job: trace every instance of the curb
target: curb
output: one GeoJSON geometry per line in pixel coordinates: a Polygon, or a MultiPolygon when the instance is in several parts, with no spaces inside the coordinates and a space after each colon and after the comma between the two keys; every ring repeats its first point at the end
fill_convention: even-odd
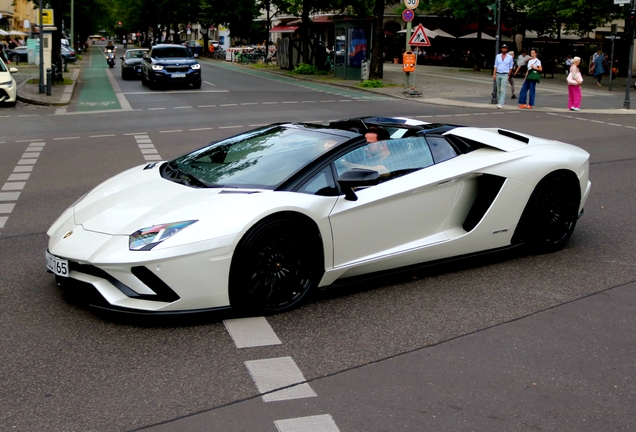
{"type": "Polygon", "coordinates": [[[26,103],[33,105],[44,106],[64,106],[70,104],[76,85],[78,77],[81,71],[81,68],[74,70],[72,78],[73,82],[71,85],[66,85],[62,96],[60,100],[56,102],[51,101],[51,102],[34,99],[24,96],[20,95],[19,89],[27,85],[28,80],[35,79],[39,79],[39,75],[33,75],[20,84],[18,88],[17,100],[26,103]]]}

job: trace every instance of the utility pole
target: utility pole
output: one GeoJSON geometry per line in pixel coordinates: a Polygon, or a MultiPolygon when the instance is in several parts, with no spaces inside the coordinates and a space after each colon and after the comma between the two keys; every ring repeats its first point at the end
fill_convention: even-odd
{"type": "Polygon", "coordinates": [[[632,84],[632,68],[633,62],[634,40],[635,23],[636,17],[636,12],[634,4],[634,0],[632,0],[631,7],[628,17],[626,19],[626,26],[629,25],[629,59],[627,71],[627,82],[625,98],[623,106],[624,109],[630,109],[630,91],[632,84]]]}
{"type": "Polygon", "coordinates": [[[43,14],[43,1],[39,0],[39,55],[40,60],[39,71],[39,94],[45,94],[44,73],[44,47],[43,14]]]}

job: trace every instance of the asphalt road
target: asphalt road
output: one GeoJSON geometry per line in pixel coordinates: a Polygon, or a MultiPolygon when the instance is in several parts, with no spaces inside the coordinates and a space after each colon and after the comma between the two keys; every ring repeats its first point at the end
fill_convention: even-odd
{"type": "Polygon", "coordinates": [[[268,431],[309,430],[307,424],[320,431],[445,430],[628,430],[634,428],[634,302],[636,217],[633,212],[636,186],[634,132],[636,120],[633,116],[479,110],[425,104],[278,78],[265,78],[212,64],[203,64],[203,89],[151,91],[136,81],[121,81],[117,69],[111,70],[120,108],[86,113],[78,103],[83,101],[81,86],[68,108],[23,106],[1,111],[0,180],[9,180],[27,153],[40,152],[29,176],[22,181],[19,198],[0,213],[0,338],[0,430],[233,430],[268,431]],[[477,126],[500,126],[576,144],[591,153],[592,194],[572,239],[563,251],[548,255],[496,256],[380,280],[322,294],[304,307],[265,319],[281,344],[239,348],[228,317],[216,314],[197,321],[178,320],[159,323],[129,322],[94,314],[64,297],[44,269],[47,227],[76,199],[111,175],[146,161],[135,137],[144,134],[163,160],[257,125],[283,121],[326,121],[345,117],[378,114],[477,126]],[[265,403],[262,397],[276,393],[259,386],[254,362],[266,359],[290,359],[315,396],[265,403]]]}

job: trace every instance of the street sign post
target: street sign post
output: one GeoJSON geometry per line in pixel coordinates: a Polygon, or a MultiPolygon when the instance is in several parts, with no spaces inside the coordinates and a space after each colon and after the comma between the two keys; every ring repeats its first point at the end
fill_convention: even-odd
{"type": "Polygon", "coordinates": [[[405,9],[402,14],[402,17],[405,22],[411,22],[414,18],[415,14],[414,13],[411,9],[405,9]]]}

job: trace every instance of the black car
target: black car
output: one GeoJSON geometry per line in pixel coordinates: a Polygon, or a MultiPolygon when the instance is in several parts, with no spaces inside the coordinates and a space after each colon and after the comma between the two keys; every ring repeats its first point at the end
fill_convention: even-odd
{"type": "Polygon", "coordinates": [[[144,55],[148,53],[148,49],[132,49],[126,51],[125,55],[120,57],[121,59],[121,76],[124,80],[141,76],[141,66],[142,60],[144,55]]]}
{"type": "Polygon", "coordinates": [[[74,63],[77,61],[77,57],[75,51],[63,45],[61,47],[61,54],[63,58],[64,56],[64,61],[67,63],[74,63]]]}
{"type": "Polygon", "coordinates": [[[191,86],[196,89],[201,88],[201,67],[195,57],[187,47],[181,45],[167,44],[160,44],[152,47],[149,53],[143,56],[141,76],[142,85],[148,86],[153,89],[165,84],[186,84],[191,86]]]}
{"type": "Polygon", "coordinates": [[[28,50],[26,46],[20,46],[8,51],[7,52],[7,58],[12,62],[16,63],[24,62],[24,63],[28,62],[28,50]]]}

